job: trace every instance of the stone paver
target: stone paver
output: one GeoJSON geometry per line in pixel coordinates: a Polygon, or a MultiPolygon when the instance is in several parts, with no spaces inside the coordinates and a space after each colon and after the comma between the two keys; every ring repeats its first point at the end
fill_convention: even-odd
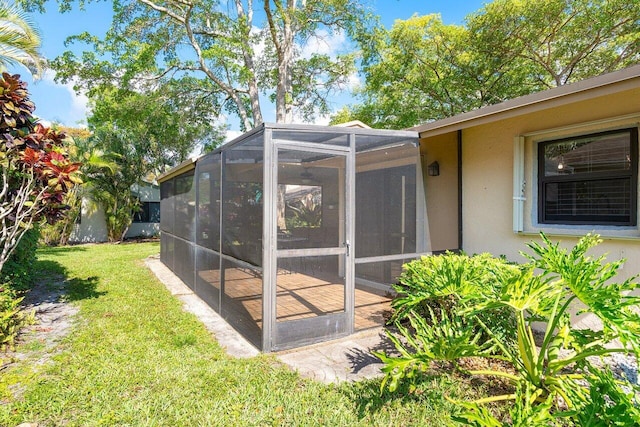
{"type": "MultiPolygon", "coordinates": [[[[374,350],[389,349],[391,345],[384,335],[382,327],[363,331],[341,339],[276,353],[276,357],[304,377],[310,378],[327,383],[356,380],[381,376],[381,362],[370,353],[374,350]]],[[[196,315],[210,332],[214,334],[220,345],[225,348],[229,355],[241,358],[253,357],[259,354],[258,350],[228,324],[211,308],[195,294],[169,269],[156,257],[147,258],[146,264],[171,293],[183,302],[185,310],[196,315]]]]}
{"type": "Polygon", "coordinates": [[[355,381],[366,378],[374,378],[382,375],[380,369],[382,365],[378,359],[372,355],[370,351],[388,348],[389,343],[380,327],[358,333],[342,339],[317,344],[283,352],[277,354],[278,359],[285,363],[304,377],[310,378],[327,383],[346,381],[355,381]]]}

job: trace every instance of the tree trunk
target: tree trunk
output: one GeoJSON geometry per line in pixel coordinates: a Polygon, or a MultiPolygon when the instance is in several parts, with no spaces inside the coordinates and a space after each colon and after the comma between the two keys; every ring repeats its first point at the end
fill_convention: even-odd
{"type": "Polygon", "coordinates": [[[279,230],[286,230],[287,228],[285,217],[286,206],[285,201],[286,185],[278,185],[277,196],[277,226],[279,230]]]}
{"type": "Polygon", "coordinates": [[[253,17],[253,11],[252,0],[248,0],[247,10],[245,11],[241,0],[236,0],[236,6],[238,18],[243,24],[244,40],[248,41],[243,44],[243,57],[245,66],[249,72],[250,76],[248,80],[248,90],[252,113],[254,127],[264,122],[261,110],[258,83],[257,83],[253,48],[248,42],[251,38],[252,23],[253,17]]]}
{"type": "Polygon", "coordinates": [[[291,74],[290,64],[293,59],[294,35],[292,23],[292,16],[295,11],[295,0],[287,0],[287,4],[283,5],[281,0],[273,1],[278,12],[279,17],[283,28],[279,28],[271,9],[270,0],[264,0],[264,8],[267,18],[272,41],[274,44],[277,56],[278,66],[278,78],[276,90],[276,123],[291,123],[293,119],[291,104],[293,99],[291,85],[291,74]]]}

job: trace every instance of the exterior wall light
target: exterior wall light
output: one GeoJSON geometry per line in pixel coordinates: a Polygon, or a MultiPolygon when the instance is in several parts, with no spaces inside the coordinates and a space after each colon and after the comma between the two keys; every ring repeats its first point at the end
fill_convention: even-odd
{"type": "Polygon", "coordinates": [[[439,176],[440,172],[439,169],[439,163],[436,161],[434,161],[427,166],[428,175],[431,176],[439,176]]]}

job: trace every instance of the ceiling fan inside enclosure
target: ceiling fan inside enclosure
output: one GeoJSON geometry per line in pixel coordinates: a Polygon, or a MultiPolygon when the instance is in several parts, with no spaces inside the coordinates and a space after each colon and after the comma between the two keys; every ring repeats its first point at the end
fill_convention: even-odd
{"type": "Polygon", "coordinates": [[[304,170],[300,174],[301,179],[302,183],[308,185],[313,183],[314,181],[313,177],[314,177],[312,173],[310,172],[308,167],[304,167],[304,170]]]}

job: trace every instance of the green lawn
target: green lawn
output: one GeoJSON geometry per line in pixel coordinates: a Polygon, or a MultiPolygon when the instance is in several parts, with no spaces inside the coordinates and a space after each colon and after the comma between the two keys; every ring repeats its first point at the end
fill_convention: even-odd
{"type": "Polygon", "coordinates": [[[445,399],[444,394],[456,398],[477,392],[447,374],[425,375],[415,388],[406,388],[394,394],[379,394],[379,380],[351,384],[327,385],[301,378],[268,354],[244,360],[229,358],[195,317],[182,311],[181,305],[145,267],[142,260],[160,250],[157,242],[119,245],[96,245],[41,249],[36,267],[43,280],[56,274],[67,277],[68,298],[80,309],[73,331],[60,343],[52,360],[44,365],[36,365],[30,358],[0,373],[0,426],[13,426],[27,421],[43,426],[165,426],[364,425],[431,425],[438,426],[448,423],[452,407],[445,399]]]}

